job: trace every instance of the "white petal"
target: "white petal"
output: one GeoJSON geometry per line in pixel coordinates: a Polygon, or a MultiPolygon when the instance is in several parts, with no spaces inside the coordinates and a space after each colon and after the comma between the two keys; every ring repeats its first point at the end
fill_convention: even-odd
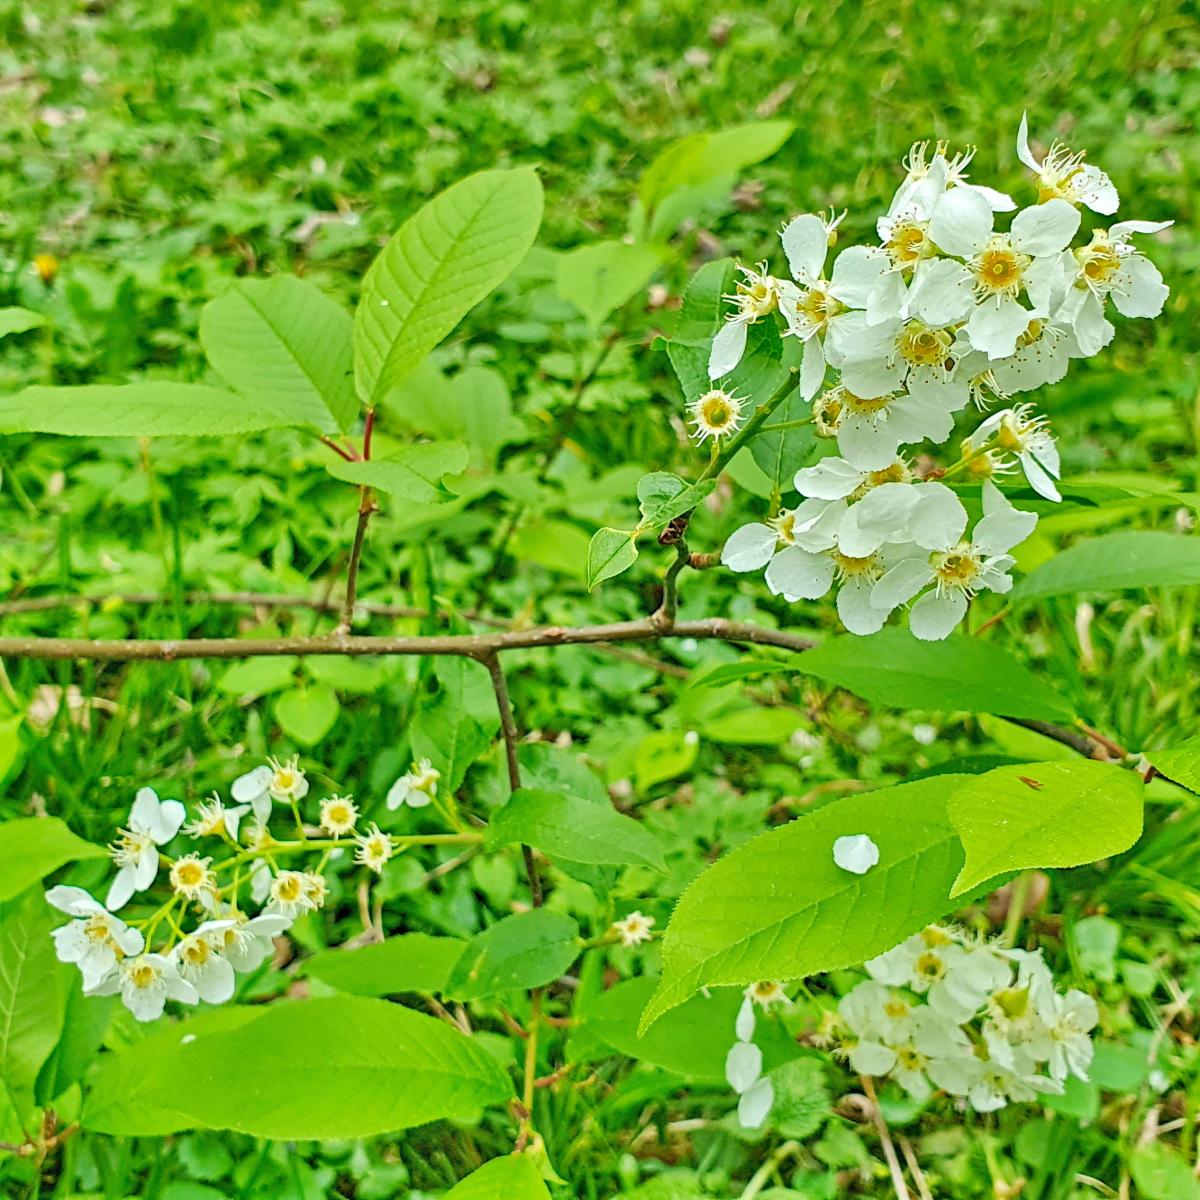
{"type": "Polygon", "coordinates": [[[940,483],[930,482],[918,485],[918,495],[907,524],[909,536],[918,545],[928,550],[948,550],[959,541],[966,527],[967,513],[954,491],[940,483]]]}
{"type": "Polygon", "coordinates": [[[957,407],[958,389],[950,388],[940,389],[936,388],[898,397],[889,407],[888,416],[889,426],[895,431],[899,444],[913,444],[928,439],[941,443],[949,437],[953,429],[954,421],[952,403],[957,407]]]}
{"type": "Polygon", "coordinates": [[[1058,307],[1064,299],[1070,276],[1069,271],[1074,268],[1074,258],[1068,253],[1036,258],[1026,270],[1022,278],[1026,293],[1034,307],[1042,315],[1058,307]]]}
{"type": "Polygon", "coordinates": [[[804,214],[793,219],[781,232],[780,237],[792,276],[803,283],[820,278],[828,249],[829,235],[824,221],[814,214],[804,214]]]}
{"type": "Polygon", "coordinates": [[[752,1042],[738,1041],[730,1049],[727,1056],[725,1067],[726,1080],[739,1094],[745,1092],[761,1076],[762,1058],[761,1050],[752,1042]]]}
{"type": "Polygon", "coordinates": [[[1119,206],[1119,197],[1116,187],[1105,172],[1092,164],[1083,164],[1069,182],[1070,192],[1079,199],[1086,207],[1101,215],[1110,215],[1116,212],[1119,206]]]}
{"type": "Polygon", "coordinates": [[[1031,487],[1039,494],[1045,498],[1056,502],[1061,501],[1061,495],[1057,488],[1051,475],[1038,461],[1032,453],[1026,452],[1019,456],[1023,471],[1031,487]]]}
{"type": "Polygon", "coordinates": [[[1113,224],[1109,231],[1112,238],[1123,241],[1128,233],[1151,234],[1159,232],[1173,225],[1173,220],[1155,222],[1138,220],[1130,220],[1113,224]]]}
{"type": "Polygon", "coordinates": [[[799,377],[799,391],[803,400],[810,401],[820,390],[824,381],[826,370],[826,365],[820,338],[814,335],[805,342],[799,377]]]}
{"type": "Polygon", "coordinates": [[[884,609],[876,607],[871,600],[873,587],[872,583],[859,579],[848,579],[840,588],[837,595],[837,610],[843,625],[849,632],[863,637],[879,631],[886,622],[888,614],[884,609]]]}
{"type": "Polygon", "coordinates": [[[871,601],[874,606],[888,612],[905,603],[930,583],[933,577],[933,572],[927,560],[923,558],[903,559],[889,570],[873,587],[871,601]]]}
{"type": "Polygon", "coordinates": [[[774,557],[767,569],[765,579],[770,589],[793,602],[799,599],[818,599],[827,593],[832,583],[834,571],[834,562],[827,554],[813,554],[796,546],[788,546],[774,557]]]}
{"type": "Polygon", "coordinates": [[[774,1098],[773,1087],[769,1078],[762,1078],[742,1095],[738,1107],[739,1121],[743,1128],[756,1128],[760,1127],[770,1111],[774,1098]]]}
{"type": "Polygon", "coordinates": [[[225,1003],[232,997],[235,987],[235,974],[232,965],[222,958],[213,958],[204,972],[195,979],[194,985],[200,999],[213,1004],[225,1003]]]}
{"type": "Polygon", "coordinates": [[[252,802],[261,795],[266,793],[272,779],[272,771],[270,767],[263,765],[237,778],[231,788],[231,795],[234,801],[240,803],[252,802]]]}
{"type": "Polygon", "coordinates": [[[1159,315],[1169,294],[1169,289],[1163,282],[1161,274],[1156,266],[1142,255],[1134,254],[1127,259],[1119,275],[1119,280],[1111,294],[1114,305],[1122,315],[1132,318],[1153,318],[1159,315]]]}
{"type": "Polygon", "coordinates": [[[838,447],[845,459],[855,467],[864,470],[880,470],[894,462],[900,441],[897,431],[890,421],[852,416],[843,420],[837,432],[838,447]]]}
{"type": "Polygon", "coordinates": [[[1029,148],[1027,113],[1023,112],[1017,135],[1017,156],[1020,162],[1036,173],[1040,172],[1040,164],[1033,156],[1029,148]]]}
{"type": "Polygon", "coordinates": [[[1090,357],[1098,353],[1112,340],[1115,332],[1114,327],[1103,315],[1103,305],[1100,299],[1086,289],[1072,289],[1060,312],[1070,324],[1083,357],[1090,357]]]}
{"type": "Polygon", "coordinates": [[[833,857],[836,865],[840,868],[857,875],[863,875],[879,862],[879,849],[871,837],[865,834],[843,836],[836,839],[833,846],[833,857]]]}
{"type": "Polygon", "coordinates": [[[972,308],[974,284],[971,274],[964,265],[953,259],[938,259],[920,271],[909,300],[909,305],[928,325],[943,326],[953,324],[967,315],[972,308]]]}
{"type": "Polygon", "coordinates": [[[184,805],[175,799],[160,803],[156,821],[151,833],[156,843],[165,844],[175,837],[186,818],[186,810],[184,805]]]}
{"type": "Polygon", "coordinates": [[[156,793],[152,788],[142,787],[136,794],[130,813],[130,826],[149,832],[153,835],[159,820],[160,803],[156,793]]]}
{"type": "Polygon", "coordinates": [[[886,323],[898,317],[906,303],[906,288],[900,272],[890,272],[885,274],[872,290],[868,298],[866,313],[867,324],[871,327],[886,323]]]}
{"type": "Polygon", "coordinates": [[[250,805],[239,805],[224,809],[224,824],[227,833],[232,840],[237,841],[241,820],[245,813],[250,811],[250,805]]]}
{"type": "Polygon", "coordinates": [[[981,195],[988,203],[993,212],[1012,212],[1017,207],[1015,201],[1008,195],[986,186],[968,183],[958,185],[967,187],[981,195]]]}
{"type": "Polygon", "coordinates": [[[717,333],[713,340],[708,365],[708,374],[710,379],[717,379],[731,372],[740,362],[744,354],[747,337],[747,322],[736,319],[727,321],[717,333]]]}
{"type": "Polygon", "coordinates": [[[1059,253],[1066,248],[1079,228],[1081,217],[1078,209],[1064,199],[1054,198],[1041,204],[1025,208],[1014,217],[1011,228],[1011,239],[1016,249],[1035,257],[1059,253]]]}
{"type": "MultiPolygon", "coordinates": [[[[758,570],[766,566],[774,552],[779,539],[776,531],[766,524],[752,523],[741,527],[732,533],[722,549],[721,562],[735,572],[742,573],[758,570]]],[[[397,794],[396,803],[392,802],[393,793],[398,790],[395,784],[388,795],[388,807],[397,808],[404,799],[397,794]]]]}
{"type": "Polygon", "coordinates": [[[749,1042],[753,1036],[756,1022],[753,1002],[747,997],[743,1001],[735,1021],[735,1034],[741,1042],[749,1042]]]}
{"type": "Polygon", "coordinates": [[[883,395],[898,389],[904,381],[907,366],[898,358],[890,363],[883,357],[873,360],[845,362],[841,369],[841,383],[856,395],[870,397],[883,395]]]}
{"type": "Polygon", "coordinates": [[[812,467],[800,469],[794,477],[795,489],[805,496],[829,500],[841,499],[849,495],[859,487],[864,477],[863,472],[840,457],[828,457],[812,467]]]}
{"type": "Polygon", "coordinates": [[[835,298],[847,306],[858,309],[865,308],[868,304],[871,294],[890,269],[890,260],[886,252],[877,247],[851,246],[838,255],[834,262],[830,289],[835,298]]]}
{"type": "Polygon", "coordinates": [[[275,937],[286,931],[293,923],[290,919],[279,914],[263,913],[247,921],[245,928],[246,931],[257,936],[275,937]]]}
{"type": "Polygon", "coordinates": [[[816,552],[832,548],[837,542],[839,530],[847,512],[847,505],[844,500],[828,501],[813,498],[804,500],[795,510],[795,521],[792,532],[794,544],[805,550],[816,552]]]}
{"type": "Polygon", "coordinates": [[[1027,330],[1032,313],[1015,300],[1003,297],[992,297],[976,307],[967,324],[967,332],[972,346],[987,353],[990,359],[1001,359],[1012,355],[1016,347],[1017,339],[1027,330]]]}
{"type": "Polygon", "coordinates": [[[887,483],[872,489],[860,500],[851,506],[838,530],[838,545],[841,552],[851,557],[866,557],[887,541],[907,535],[909,517],[919,498],[920,489],[911,484],[887,483]]]}
{"type": "MultiPolygon", "coordinates": [[[[987,512],[976,525],[972,534],[972,544],[987,554],[1003,554],[1027,538],[1032,532],[1037,523],[1037,514],[1018,510],[1001,497],[1001,502],[987,512]]],[[[985,510],[988,506],[988,498],[993,492],[997,496],[1002,496],[990,481],[986,481],[984,488],[985,510]]]]}
{"type": "Polygon", "coordinates": [[[967,612],[968,602],[963,592],[956,591],[940,594],[932,590],[917,600],[910,611],[909,622],[910,629],[914,636],[922,640],[939,641],[947,637],[961,621],[967,612]]]}
{"type": "Polygon", "coordinates": [[[849,1051],[849,1062],[857,1074],[876,1076],[888,1073],[896,1063],[896,1053],[881,1043],[870,1040],[861,1040],[849,1051]]]}
{"type": "Polygon", "coordinates": [[[954,188],[939,201],[931,219],[928,232],[930,238],[941,250],[954,255],[969,256],[977,252],[990,236],[993,226],[993,214],[988,202],[976,192],[966,188],[954,188]]]}
{"type": "Polygon", "coordinates": [[[136,868],[131,865],[121,868],[111,884],[105,900],[105,907],[111,912],[116,912],[126,904],[133,894],[136,872],[136,868]]]}
{"type": "Polygon", "coordinates": [[[103,908],[85,889],[64,885],[58,885],[48,890],[45,894],[46,901],[60,911],[76,917],[92,915],[103,912],[103,908]]]}

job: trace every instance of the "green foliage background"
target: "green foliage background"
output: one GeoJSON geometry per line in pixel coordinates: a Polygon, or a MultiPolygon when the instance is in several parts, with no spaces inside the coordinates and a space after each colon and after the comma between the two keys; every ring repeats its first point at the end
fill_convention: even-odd
{"type": "MultiPolygon", "coordinates": [[[[1024,108],[1036,137],[1067,136],[1114,177],[1125,217],[1177,221],[1152,251],[1173,291],[1161,321],[1122,324],[1114,347],[1044,394],[1076,494],[1043,521],[1019,564],[1027,570],[1073,539],[1126,528],[1187,531],[1196,514],[1196,246],[1200,30],[1192,3],[1050,3],[600,4],[66,3],[0,3],[0,303],[46,312],[51,324],[0,343],[0,388],[155,377],[209,382],[198,339],[199,309],[236,278],[295,271],[348,303],[383,240],[427,197],[475,169],[536,163],[548,193],[538,249],[415,376],[380,418],[382,444],[417,433],[463,437],[472,448],[467,498],[444,505],[390,504],[371,530],[360,595],[451,615],[478,608],[527,623],[620,619],[650,612],[669,553],[646,546],[634,571],[588,595],[583,582],[588,538],[598,526],[632,527],[634,484],[647,469],[695,474],[702,460],[682,436],[679,388],[655,337],[671,331],[682,284],[705,259],[776,257],[776,227],[799,210],[849,207],[848,237],[866,237],[897,182],[899,157],[920,137],[978,146],[977,176],[1024,196],[1012,141],[1024,108]],[[640,175],[669,140],[773,116],[796,125],[780,152],[694,202],[654,278],[597,331],[556,285],[563,252],[640,229],[634,199],[640,175]],[[48,286],[31,268],[40,253],[60,262],[48,286]]],[[[601,931],[614,896],[667,920],[671,898],[705,864],[781,818],[858,787],[958,765],[1055,756],[1057,748],[987,717],[869,705],[824,679],[778,674],[699,689],[688,681],[741,656],[729,647],[674,643],[644,657],[576,647],[514,658],[511,685],[522,728],[583,751],[603,781],[671,846],[665,878],[634,869],[606,899],[577,879],[557,878],[556,905],[601,931]]],[[[106,604],[3,618],[3,631],[106,637],[321,631],[328,616],[186,605],[188,591],[328,594],[344,565],[357,496],[320,468],[328,452],[290,431],[203,442],[6,437],[0,444],[0,593],[160,594],[156,606],[106,604]]],[[[227,785],[247,757],[299,749],[322,786],[378,802],[410,756],[410,717],[435,675],[415,662],[264,661],[104,668],[10,663],[0,682],[0,815],[50,811],[90,840],[105,841],[141,783],[190,801],[227,785]]],[[[1063,975],[1106,999],[1106,1032],[1119,1048],[1163,1044],[1164,1092],[1115,1060],[1098,1086],[1033,1120],[1013,1113],[966,1128],[893,1110],[946,1196],[991,1196],[994,1182],[1027,1177],[1026,1198],[1089,1195],[1079,1173],[1116,1185],[1135,1168],[1144,1195],[1168,1197],[1135,1148],[1147,1112],[1185,1121],[1180,1148],[1192,1155],[1200,1095],[1187,994],[1200,987],[1198,808],[1162,782],[1150,788],[1150,836],[1110,867],[1059,874],[1037,931],[1063,975]]],[[[474,1125],[441,1123],[375,1143],[283,1146],[200,1132],[162,1144],[89,1135],[70,1143],[56,1194],[203,1200],[216,1196],[432,1195],[511,1142],[503,1116],[474,1125]]],[[[1095,727],[1135,750],[1168,745],[1196,729],[1195,589],[1056,596],[993,630],[1095,727]]],[[[588,1086],[547,1094],[538,1121],[571,1195],[614,1196],[662,1174],[641,1196],[737,1195],[759,1160],[728,1126],[725,1088],[608,1058],[588,1086]]],[[[431,863],[405,859],[385,884],[384,925],[468,937],[521,896],[514,858],[498,856],[429,883],[431,863]]],[[[851,1123],[830,1108],[849,1080],[813,1086],[809,1167],[787,1195],[825,1196],[836,1171],[867,1195],[890,1194],[851,1123]]],[[[838,628],[830,606],[775,604],[761,584],[714,572],[684,576],[682,616],[731,615],[825,637],[838,628]]],[[[753,508],[723,488],[693,521],[692,548],[711,551],[753,508]]],[[[297,928],[302,955],[361,932],[349,878],[326,921],[297,928]]],[[[485,676],[466,671],[463,706],[490,736],[495,722],[485,676]]],[[[481,810],[500,801],[502,763],[487,756],[468,782],[481,810]]],[[[262,998],[297,986],[291,970],[256,982],[262,998]]],[[[372,618],[364,630],[433,629],[434,622],[372,618]]],[[[517,1053],[498,1020],[489,1030],[502,1061],[517,1053]]],[[[113,1045],[140,1035],[118,1017],[108,1035],[113,1045]]]]}

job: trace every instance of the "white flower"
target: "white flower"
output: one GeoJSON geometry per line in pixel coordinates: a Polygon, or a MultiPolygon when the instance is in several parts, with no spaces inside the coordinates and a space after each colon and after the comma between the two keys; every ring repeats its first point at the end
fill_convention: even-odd
{"type": "Polygon", "coordinates": [[[968,392],[964,389],[914,382],[913,390],[887,393],[869,398],[860,397],[843,386],[840,390],[840,409],[836,433],[839,449],[846,460],[857,467],[873,470],[881,469],[894,461],[900,446],[919,443],[927,439],[942,443],[951,434],[954,423],[953,413],[967,404],[968,392]]]}
{"type": "Polygon", "coordinates": [[[889,257],[880,249],[861,246],[851,247],[837,256],[830,281],[824,278],[825,259],[841,218],[829,219],[813,214],[805,214],[792,220],[779,235],[795,282],[779,282],[779,308],[788,326],[788,333],[804,343],[798,390],[804,399],[812,399],[824,380],[826,364],[821,340],[827,335],[833,335],[852,309],[865,309],[872,295],[890,269],[889,257]]]}
{"type": "Polygon", "coordinates": [[[1061,380],[1066,374],[1071,358],[1083,356],[1073,333],[1066,325],[1039,318],[1033,318],[1018,339],[1013,354],[1003,360],[987,360],[987,370],[981,374],[991,385],[993,392],[1003,396],[1035,389],[1061,380]]]}
{"type": "Polygon", "coordinates": [[[841,372],[841,384],[858,397],[875,397],[906,391],[927,400],[940,395],[946,408],[953,412],[965,404],[968,393],[967,381],[959,379],[956,368],[962,351],[953,322],[934,326],[917,317],[904,318],[894,313],[870,326],[862,314],[854,313],[847,317],[826,347],[830,360],[841,372]]]}
{"type": "Polygon", "coordinates": [[[120,994],[123,1002],[137,1020],[144,1022],[154,1020],[162,1015],[167,997],[190,1005],[197,1003],[199,996],[194,986],[181,977],[173,960],[157,953],[145,953],[121,961],[115,972],[107,977],[97,986],[87,992],[91,995],[105,995],[120,994]]]}
{"type": "Polygon", "coordinates": [[[737,311],[729,315],[725,323],[715,336],[711,347],[708,368],[709,379],[717,379],[729,373],[738,365],[744,353],[749,325],[757,322],[777,308],[779,300],[779,282],[767,273],[767,263],[759,263],[757,270],[739,266],[745,278],[737,283],[735,293],[724,298],[736,303],[737,311]]]}
{"type": "Polygon", "coordinates": [[[356,848],[355,861],[366,866],[377,873],[382,874],[383,866],[393,857],[394,849],[390,836],[380,830],[377,824],[372,824],[365,835],[355,838],[356,848]]]}
{"type": "Polygon", "coordinates": [[[192,901],[197,901],[210,908],[215,907],[217,888],[216,878],[209,865],[213,859],[192,853],[181,857],[171,866],[169,877],[172,888],[176,894],[192,901]]]}
{"type": "Polygon", "coordinates": [[[980,450],[994,439],[999,449],[1016,457],[1031,487],[1039,494],[1052,501],[1061,501],[1061,496],[1055,483],[1062,471],[1057,447],[1044,418],[1037,415],[1030,404],[997,411],[985,420],[967,440],[971,450],[980,450]]]}
{"type": "Polygon", "coordinates": [[[389,810],[394,810],[404,805],[415,808],[427,806],[437,794],[437,786],[441,777],[439,772],[433,768],[429,759],[421,759],[414,764],[410,771],[400,776],[390,788],[386,798],[386,805],[389,810]]]}
{"type": "MultiPolygon", "coordinates": [[[[838,1002],[838,1013],[847,1026],[857,1037],[881,1043],[892,1043],[904,1040],[909,1034],[912,1017],[916,1007],[905,992],[872,978],[857,985],[838,1002]]],[[[877,1074],[883,1071],[870,1070],[862,1073],[877,1074]]]]}
{"type": "Polygon", "coordinates": [[[910,611],[910,629],[916,637],[927,640],[945,639],[964,617],[971,597],[981,588],[1002,594],[1010,590],[1013,582],[1007,572],[1015,562],[1007,552],[1030,535],[1037,521],[1036,514],[1016,510],[990,481],[983,482],[983,517],[976,525],[969,542],[960,540],[965,526],[965,512],[950,515],[943,523],[928,523],[916,545],[926,547],[933,542],[934,553],[915,553],[897,563],[873,586],[872,601],[876,606],[890,610],[917,596],[932,583],[934,587],[919,598],[910,611]]]}
{"type": "Polygon", "coordinates": [[[1064,995],[1055,997],[1053,1020],[1049,1023],[1048,1032],[1050,1043],[1049,1070],[1052,1078],[1061,1081],[1072,1075],[1086,1081],[1094,1051],[1090,1031],[1098,1024],[1099,1014],[1095,1001],[1083,992],[1073,989],[1064,995]]]}
{"type": "Polygon", "coordinates": [[[152,884],[157,874],[159,863],[158,847],[171,841],[179,831],[186,815],[184,805],[177,801],[160,801],[152,788],[142,788],[137,793],[131,810],[127,827],[121,830],[110,850],[119,870],[107,893],[106,906],[111,912],[121,909],[136,891],[143,891],[152,884]]]}
{"type": "Polygon", "coordinates": [[[651,916],[647,916],[638,911],[633,911],[623,918],[614,922],[611,930],[618,935],[623,946],[631,947],[650,940],[655,919],[651,916]]]}
{"type": "Polygon", "coordinates": [[[1119,200],[1117,190],[1105,172],[1090,164],[1084,163],[1084,153],[1073,153],[1063,143],[1054,142],[1041,163],[1034,157],[1029,146],[1027,114],[1023,113],[1017,136],[1017,155],[1020,161],[1035,174],[1039,187],[1039,200],[1062,199],[1074,205],[1082,205],[1099,214],[1110,215],[1118,210],[1119,200]]]}
{"type": "Polygon", "coordinates": [[[737,1041],[729,1050],[725,1066],[726,1081],[740,1095],[755,1083],[761,1075],[762,1061],[762,1052],[753,1042],[737,1041]]]}
{"type": "Polygon", "coordinates": [[[241,912],[227,911],[220,934],[222,956],[239,972],[249,972],[257,969],[266,958],[274,952],[273,938],[280,935],[290,927],[292,919],[282,914],[266,912],[251,919],[241,912]]]}
{"type": "Polygon", "coordinates": [[[714,388],[702,394],[688,407],[694,427],[693,435],[701,445],[709,437],[716,439],[736,432],[743,418],[743,399],[722,388],[714,388]]]}
{"type": "Polygon", "coordinates": [[[220,798],[215,793],[209,800],[200,802],[197,807],[195,819],[183,826],[183,832],[192,837],[226,835],[233,841],[237,841],[241,819],[251,807],[247,804],[226,808],[220,798]]]}
{"type": "Polygon", "coordinates": [[[293,920],[307,912],[314,910],[317,906],[313,901],[310,882],[306,873],[290,870],[281,871],[272,879],[270,887],[270,899],[266,911],[293,920]]]}
{"type": "Polygon", "coordinates": [[[82,973],[84,990],[96,987],[125,957],[140,954],[144,947],[144,936],[111,914],[82,888],[59,885],[46,892],[47,903],[77,919],[51,931],[59,961],[76,964],[82,973]]]}
{"type": "Polygon", "coordinates": [[[891,1062],[883,1069],[865,1073],[877,1074],[890,1073],[905,1090],[917,1100],[927,1099],[932,1093],[930,1078],[946,1060],[956,1060],[970,1053],[971,1044],[967,1036],[955,1022],[926,1005],[915,1009],[905,1028],[903,1037],[893,1043],[869,1043],[869,1056],[877,1066],[890,1056],[891,1062]],[[886,1054],[879,1054],[876,1047],[882,1047],[886,1054]]]}
{"type": "Polygon", "coordinates": [[[1052,295],[1062,273],[1061,255],[1079,227],[1079,212],[1064,200],[1054,200],[1022,210],[1014,217],[1009,234],[993,232],[993,213],[984,199],[962,188],[945,197],[930,223],[930,235],[943,251],[966,258],[966,263],[950,258],[939,259],[921,270],[912,290],[908,307],[924,322],[941,327],[967,319],[966,333],[971,345],[995,360],[1012,354],[1031,317],[1048,315],[1052,295]],[[1035,307],[1033,313],[1018,302],[1023,291],[1035,307]]]}
{"type": "Polygon", "coordinates": [[[1033,1061],[1027,1053],[1016,1047],[1004,1047],[998,1054],[989,1046],[989,1057],[983,1064],[980,1077],[968,1090],[967,1097],[970,1104],[978,1112],[996,1111],[1010,1101],[1028,1103],[1036,1100],[1039,1094],[1062,1094],[1062,1083],[1039,1074],[1033,1061]]]}
{"type": "Polygon", "coordinates": [[[170,957],[183,980],[194,987],[200,999],[213,1004],[225,1003],[234,993],[235,981],[233,964],[223,955],[226,933],[236,928],[237,920],[227,918],[204,922],[192,933],[184,937],[173,949],[170,957]]]}
{"type": "Polygon", "coordinates": [[[735,572],[742,573],[761,569],[769,565],[778,552],[796,546],[816,551],[829,548],[835,544],[837,527],[847,506],[820,499],[805,500],[795,510],[782,509],[778,516],[765,523],[752,523],[741,527],[730,536],[722,550],[722,563],[735,572]]]}
{"type": "Polygon", "coordinates": [[[327,798],[320,803],[320,827],[336,838],[352,832],[359,814],[351,796],[334,796],[327,798]]]}
{"type": "Polygon", "coordinates": [[[858,875],[863,875],[879,862],[879,848],[870,836],[865,834],[842,836],[835,840],[833,847],[833,856],[835,864],[842,869],[858,875]]]}
{"type": "Polygon", "coordinates": [[[296,803],[307,795],[309,787],[304,771],[298,767],[298,757],[294,756],[283,763],[272,757],[268,763],[240,776],[232,785],[231,792],[234,801],[249,803],[259,824],[265,824],[269,819],[273,801],[296,803]]]}
{"type": "Polygon", "coordinates": [[[749,985],[744,991],[744,997],[752,1003],[764,1009],[768,1009],[774,1004],[790,1004],[782,983],[771,980],[762,980],[749,985]]]}
{"type": "Polygon", "coordinates": [[[1160,314],[1169,292],[1157,267],[1132,246],[1128,236],[1134,233],[1155,233],[1170,226],[1173,222],[1126,221],[1115,224],[1108,230],[1094,230],[1089,244],[1061,257],[1068,286],[1062,305],[1055,312],[1055,319],[1071,327],[1083,356],[1095,354],[1111,340],[1114,329],[1104,316],[1104,301],[1109,295],[1120,314],[1132,318],[1153,318],[1160,314]]]}

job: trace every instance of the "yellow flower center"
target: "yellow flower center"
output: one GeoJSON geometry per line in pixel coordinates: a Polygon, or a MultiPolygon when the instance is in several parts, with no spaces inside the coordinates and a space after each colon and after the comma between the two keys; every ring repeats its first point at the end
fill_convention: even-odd
{"type": "Polygon", "coordinates": [[[919,955],[914,967],[915,974],[920,978],[931,982],[939,979],[945,974],[945,964],[941,956],[931,951],[919,955]]]}
{"type": "Polygon", "coordinates": [[[292,874],[277,877],[274,890],[277,899],[286,902],[293,902],[301,896],[303,889],[303,883],[300,877],[292,874]]]}
{"type": "Polygon", "coordinates": [[[86,919],[84,926],[84,935],[90,942],[102,944],[108,941],[111,935],[111,926],[108,916],[101,914],[96,914],[86,919]]]}
{"type": "Polygon", "coordinates": [[[131,968],[127,976],[136,988],[143,989],[153,986],[159,978],[159,970],[151,964],[143,962],[131,968]]]}
{"type": "Polygon", "coordinates": [[[866,481],[869,489],[888,483],[903,483],[909,481],[911,474],[905,464],[898,460],[887,467],[869,473],[866,481]]]}
{"type": "Polygon", "coordinates": [[[844,306],[821,286],[814,286],[801,292],[795,306],[797,314],[802,316],[814,326],[822,327],[831,319],[844,311],[844,306]]]}
{"type": "Polygon", "coordinates": [[[948,358],[953,341],[952,335],[948,330],[931,328],[918,320],[912,320],[905,326],[898,339],[898,348],[903,360],[914,366],[943,366],[948,358]]]}
{"type": "Polygon", "coordinates": [[[980,571],[980,564],[965,544],[945,553],[935,553],[932,557],[932,565],[941,588],[970,590],[980,571]]]}
{"type": "Polygon", "coordinates": [[[1044,335],[1045,324],[1040,318],[1033,318],[1029,322],[1025,331],[1017,339],[1017,348],[1025,348],[1038,342],[1044,335]]]}
{"type": "Polygon", "coordinates": [[[796,517],[793,511],[785,510],[768,522],[776,533],[779,540],[789,545],[794,544],[794,530],[796,517]]]}
{"type": "Polygon", "coordinates": [[[885,1003],[884,1008],[885,1015],[894,1020],[899,1020],[908,1016],[911,1010],[907,1002],[900,999],[892,999],[885,1003]]]}
{"type": "Polygon", "coordinates": [[[902,1069],[913,1071],[922,1070],[925,1061],[923,1056],[911,1046],[897,1047],[897,1060],[902,1069]]]}
{"type": "Polygon", "coordinates": [[[923,225],[914,221],[901,221],[894,226],[884,248],[893,262],[902,267],[910,267],[930,253],[932,248],[923,225]]]}
{"type": "Polygon", "coordinates": [[[885,410],[896,397],[891,393],[876,397],[861,397],[843,389],[842,394],[842,401],[849,410],[860,415],[869,416],[875,415],[885,410]]]}
{"type": "Polygon", "coordinates": [[[212,956],[212,948],[205,938],[193,938],[184,942],[182,948],[182,956],[189,965],[195,967],[203,966],[212,956]]]}
{"type": "Polygon", "coordinates": [[[857,557],[849,556],[835,550],[832,555],[840,579],[871,577],[879,574],[876,556],[872,554],[864,557],[857,557]]]}
{"type": "Polygon", "coordinates": [[[178,882],[185,887],[197,887],[204,881],[206,874],[204,867],[197,861],[184,861],[177,863],[176,870],[178,882]]]}
{"type": "Polygon", "coordinates": [[[1076,260],[1084,278],[1088,282],[1100,284],[1106,283],[1121,266],[1121,258],[1105,233],[1099,230],[1094,232],[1092,242],[1073,251],[1076,260]]]}
{"type": "Polygon", "coordinates": [[[993,239],[976,258],[972,265],[979,289],[983,292],[995,295],[1013,294],[1018,288],[1023,274],[1031,262],[1029,257],[1016,251],[1006,238],[993,239]]]}

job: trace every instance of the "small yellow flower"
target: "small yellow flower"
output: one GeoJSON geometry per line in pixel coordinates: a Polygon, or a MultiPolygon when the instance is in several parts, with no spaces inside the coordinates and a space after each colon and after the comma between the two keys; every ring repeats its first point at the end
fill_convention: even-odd
{"type": "Polygon", "coordinates": [[[376,824],[372,824],[366,835],[358,837],[355,842],[357,847],[355,858],[358,863],[365,865],[377,873],[382,874],[383,867],[393,856],[394,850],[390,836],[382,832],[376,824]]]}
{"type": "Polygon", "coordinates": [[[214,895],[216,890],[216,879],[209,867],[212,860],[208,857],[202,858],[195,854],[188,854],[177,860],[172,866],[170,872],[170,881],[175,893],[193,901],[201,898],[205,895],[214,895]]]}
{"type": "Polygon", "coordinates": [[[359,813],[357,807],[350,796],[332,796],[322,801],[320,808],[320,827],[334,837],[343,836],[353,831],[359,813]]]}
{"type": "Polygon", "coordinates": [[[638,911],[634,911],[622,919],[613,923],[612,930],[619,935],[622,946],[631,947],[650,940],[655,919],[651,916],[647,916],[638,911]]]}
{"type": "Polygon", "coordinates": [[[790,1003],[781,983],[777,981],[768,981],[764,980],[752,984],[745,989],[744,995],[755,1004],[765,1009],[770,1007],[774,1003],[790,1003]]]}

